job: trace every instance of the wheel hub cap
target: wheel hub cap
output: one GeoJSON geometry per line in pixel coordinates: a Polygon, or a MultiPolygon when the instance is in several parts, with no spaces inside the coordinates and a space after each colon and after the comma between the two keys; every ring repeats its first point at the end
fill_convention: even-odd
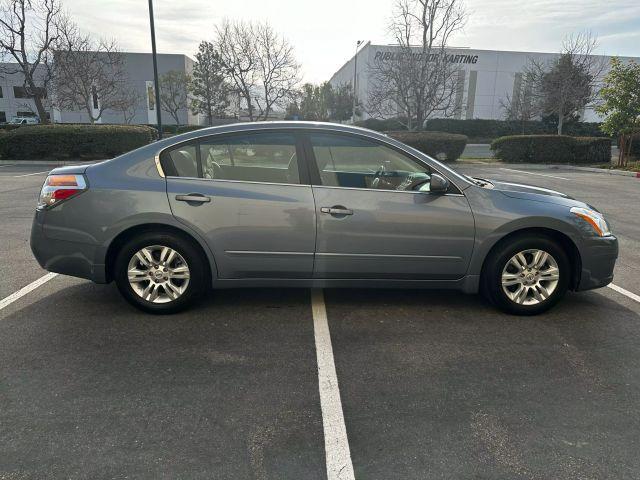
{"type": "Polygon", "coordinates": [[[560,276],[559,268],[556,261],[550,253],[537,249],[531,249],[516,253],[506,264],[502,273],[502,285],[503,291],[511,301],[521,305],[535,305],[545,301],[556,290],[560,276]]]}
{"type": "Polygon", "coordinates": [[[169,247],[161,245],[153,245],[141,249],[132,256],[128,265],[128,278],[130,286],[137,295],[146,300],[153,303],[168,303],[181,297],[188,287],[190,279],[190,271],[187,262],[177,251],[169,247]]]}

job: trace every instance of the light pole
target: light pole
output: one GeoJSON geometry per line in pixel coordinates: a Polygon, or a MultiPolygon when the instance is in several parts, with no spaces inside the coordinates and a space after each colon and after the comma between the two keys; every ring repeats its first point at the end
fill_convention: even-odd
{"type": "Polygon", "coordinates": [[[154,76],[155,101],[157,118],[158,134],[158,138],[162,140],[163,134],[162,130],[161,109],[160,100],[159,81],[157,63],[157,57],[155,33],[153,6],[153,0],[148,0],[149,8],[150,24],[152,48],[152,52],[154,76]]]}
{"type": "Polygon", "coordinates": [[[355,124],[356,119],[357,97],[357,60],[358,50],[360,46],[363,42],[362,40],[358,40],[356,46],[356,50],[354,58],[354,69],[353,92],[353,96],[352,119],[352,124],[355,124]]]}

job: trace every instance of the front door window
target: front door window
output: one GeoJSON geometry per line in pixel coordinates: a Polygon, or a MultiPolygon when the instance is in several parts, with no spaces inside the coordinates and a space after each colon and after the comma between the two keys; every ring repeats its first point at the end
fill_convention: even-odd
{"type": "Polygon", "coordinates": [[[430,174],[429,168],[416,162],[405,155],[387,146],[358,137],[329,134],[311,134],[310,139],[316,162],[322,186],[388,190],[428,190],[430,174]]]}

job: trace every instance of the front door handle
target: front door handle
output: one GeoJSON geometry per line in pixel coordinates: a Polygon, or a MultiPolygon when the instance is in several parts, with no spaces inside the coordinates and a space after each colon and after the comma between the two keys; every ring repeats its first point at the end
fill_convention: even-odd
{"type": "Polygon", "coordinates": [[[192,194],[182,195],[176,195],[176,201],[182,201],[190,203],[207,203],[211,201],[211,198],[201,194],[193,193],[192,194]]]}
{"type": "Polygon", "coordinates": [[[322,213],[339,216],[349,215],[353,215],[353,210],[345,208],[341,206],[337,206],[335,207],[322,207],[321,209],[321,213],[322,213]]]}

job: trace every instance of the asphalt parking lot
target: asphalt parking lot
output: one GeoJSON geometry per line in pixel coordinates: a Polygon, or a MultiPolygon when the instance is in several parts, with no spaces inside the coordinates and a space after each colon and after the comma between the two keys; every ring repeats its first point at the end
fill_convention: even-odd
{"type": "MultiPolygon", "coordinates": [[[[567,479],[638,478],[640,463],[640,301],[610,288],[576,294],[572,293],[551,313],[529,319],[502,315],[477,297],[454,292],[337,290],[311,293],[307,290],[265,289],[227,291],[213,295],[193,310],[171,317],[154,317],[137,312],[120,298],[115,286],[56,276],[13,302],[0,305],[0,479],[170,478],[327,479],[327,468],[340,474],[329,478],[388,479],[567,479]],[[330,338],[322,332],[324,310],[316,308],[323,297],[330,338]]],[[[640,296],[640,179],[568,170],[531,170],[515,167],[468,165],[459,169],[476,176],[529,183],[566,192],[598,207],[606,215],[621,243],[614,284],[640,296]]],[[[28,238],[37,193],[49,167],[2,165],[0,171],[0,302],[44,275],[29,250],[28,238]]]]}

